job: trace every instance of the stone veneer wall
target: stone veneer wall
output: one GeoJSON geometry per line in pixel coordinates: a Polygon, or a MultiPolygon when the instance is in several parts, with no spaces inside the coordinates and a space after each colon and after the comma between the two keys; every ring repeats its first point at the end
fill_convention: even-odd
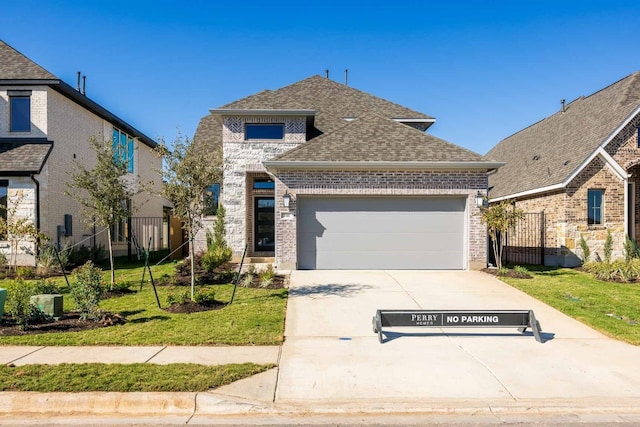
{"type": "Polygon", "coordinates": [[[370,170],[366,171],[304,170],[278,171],[276,185],[276,261],[279,268],[290,269],[296,267],[297,253],[296,195],[376,195],[399,196],[458,195],[467,197],[468,233],[468,263],[470,268],[482,268],[486,266],[486,227],[480,222],[479,210],[475,203],[475,197],[478,190],[485,192],[488,184],[486,172],[458,171],[392,171],[370,170]],[[294,196],[288,214],[281,200],[286,190],[294,196]]]}
{"type": "MultiPolygon", "coordinates": [[[[26,218],[35,224],[36,212],[36,194],[35,183],[28,177],[10,177],[7,195],[7,211],[15,210],[16,219],[26,218]]],[[[16,265],[35,265],[35,243],[21,240],[18,244],[18,253],[16,257],[16,265]]],[[[0,241],[0,252],[6,255],[8,262],[11,262],[10,256],[11,248],[10,241],[0,241]]]]}
{"type": "MultiPolygon", "coordinates": [[[[268,160],[293,148],[306,141],[306,117],[272,117],[262,116],[242,117],[230,116],[223,119],[223,157],[224,171],[221,200],[226,210],[225,226],[228,243],[236,255],[241,255],[247,240],[246,229],[247,208],[246,197],[246,177],[248,172],[266,172],[261,162],[268,160]],[[285,127],[284,139],[280,141],[266,140],[257,140],[245,141],[244,129],[246,123],[284,123],[285,127]]],[[[204,249],[196,245],[196,250],[204,249]]]]}

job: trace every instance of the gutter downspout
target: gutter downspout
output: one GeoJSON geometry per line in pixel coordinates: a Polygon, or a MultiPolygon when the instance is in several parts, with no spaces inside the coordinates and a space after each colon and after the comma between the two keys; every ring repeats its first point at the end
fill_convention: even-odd
{"type": "MultiPolygon", "coordinates": [[[[35,183],[36,187],[36,223],[37,231],[40,232],[41,221],[40,208],[40,185],[39,181],[35,178],[35,174],[31,172],[30,176],[31,180],[35,183]]],[[[39,255],[38,252],[40,245],[39,237],[36,241],[36,255],[36,260],[39,255]]]]}
{"type": "Polygon", "coordinates": [[[39,181],[35,178],[35,174],[31,173],[30,176],[31,180],[36,184],[36,226],[39,232],[41,223],[40,206],[40,185],[39,181]]]}

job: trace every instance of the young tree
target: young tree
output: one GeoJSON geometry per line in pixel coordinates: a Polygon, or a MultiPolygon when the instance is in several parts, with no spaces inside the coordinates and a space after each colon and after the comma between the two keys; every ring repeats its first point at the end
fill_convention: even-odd
{"type": "Polygon", "coordinates": [[[512,205],[511,201],[505,199],[504,201],[481,208],[480,216],[483,223],[487,225],[488,232],[491,238],[493,245],[493,251],[498,269],[502,269],[502,263],[503,249],[506,244],[506,237],[507,231],[515,225],[519,219],[524,218],[524,212],[512,205]]]}
{"type": "Polygon", "coordinates": [[[24,198],[23,195],[18,194],[13,197],[8,197],[7,201],[11,200],[11,207],[4,206],[0,205],[0,210],[6,211],[6,219],[0,216],[0,236],[5,236],[4,238],[9,241],[10,247],[10,259],[9,264],[15,270],[17,262],[17,258],[20,242],[37,243],[39,239],[45,238],[39,231],[31,219],[17,215],[20,206],[24,198]]]}
{"type": "Polygon", "coordinates": [[[116,156],[112,141],[93,136],[88,140],[96,156],[96,163],[93,169],[87,169],[81,162],[75,161],[75,170],[72,175],[72,180],[67,183],[69,191],[64,192],[83,206],[82,217],[86,223],[91,224],[95,221],[99,225],[106,228],[108,236],[108,245],[111,276],[111,287],[115,282],[115,271],[112,241],[112,227],[132,215],[131,209],[126,201],[138,194],[151,188],[152,182],[144,183],[137,177],[128,176],[127,164],[116,156]]]}
{"type": "Polygon", "coordinates": [[[157,151],[163,156],[163,195],[173,203],[174,214],[182,221],[190,242],[189,248],[191,265],[191,299],[194,299],[195,277],[195,263],[194,236],[202,227],[201,219],[205,208],[203,201],[203,196],[208,186],[221,181],[222,173],[221,167],[222,159],[220,150],[192,143],[188,137],[183,137],[179,135],[173,143],[170,151],[163,140],[157,151]]]}

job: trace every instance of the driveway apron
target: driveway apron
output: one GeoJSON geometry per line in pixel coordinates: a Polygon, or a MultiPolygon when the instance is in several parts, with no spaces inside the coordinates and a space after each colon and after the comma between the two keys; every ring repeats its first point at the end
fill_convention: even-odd
{"type": "Polygon", "coordinates": [[[403,402],[445,400],[495,402],[522,402],[529,399],[572,400],[597,399],[640,399],[640,348],[610,339],[544,304],[486,274],[478,272],[404,271],[294,271],[292,275],[283,348],[275,402],[285,403],[324,402],[403,402]],[[371,320],[377,309],[456,309],[487,310],[496,309],[533,310],[541,324],[545,343],[538,343],[530,333],[521,334],[515,329],[482,329],[397,328],[385,329],[386,341],[381,345],[372,330],[371,320]]]}

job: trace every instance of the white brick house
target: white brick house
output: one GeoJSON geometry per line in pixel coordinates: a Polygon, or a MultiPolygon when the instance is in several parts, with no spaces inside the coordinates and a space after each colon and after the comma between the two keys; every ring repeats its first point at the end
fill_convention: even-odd
{"type": "Polygon", "coordinates": [[[316,269],[463,269],[484,267],[486,263],[486,232],[477,215],[476,197],[487,193],[487,172],[502,165],[423,132],[436,120],[431,117],[324,78],[315,76],[274,91],[264,91],[216,109],[202,119],[195,136],[196,142],[223,147],[224,174],[220,199],[226,210],[227,240],[236,254],[241,254],[246,245],[249,257],[272,257],[279,268],[316,269]]]}
{"type": "MultiPolygon", "coordinates": [[[[65,194],[74,159],[90,167],[95,161],[95,154],[89,144],[90,137],[116,138],[126,153],[130,174],[139,176],[144,182],[153,181],[157,191],[161,183],[160,177],[153,167],[160,168],[160,159],[151,152],[156,142],[91,100],[78,90],[68,85],[5,43],[0,40],[0,203],[8,205],[8,212],[18,200],[21,204],[16,214],[30,219],[51,241],[71,244],[83,240],[95,231],[81,221],[80,208],[76,202],[65,194]]],[[[163,217],[163,200],[146,194],[131,200],[137,217],[163,217]]],[[[35,261],[33,245],[20,243],[18,264],[33,265],[35,261]]],[[[106,233],[101,233],[97,239],[88,239],[84,245],[101,244],[106,245],[106,233]]],[[[116,254],[126,253],[126,242],[120,237],[115,242],[116,254]]],[[[0,250],[7,255],[10,245],[0,237],[0,250]]],[[[4,209],[0,214],[7,215],[4,209]]],[[[164,233],[160,230],[158,236],[164,233]]]]}

